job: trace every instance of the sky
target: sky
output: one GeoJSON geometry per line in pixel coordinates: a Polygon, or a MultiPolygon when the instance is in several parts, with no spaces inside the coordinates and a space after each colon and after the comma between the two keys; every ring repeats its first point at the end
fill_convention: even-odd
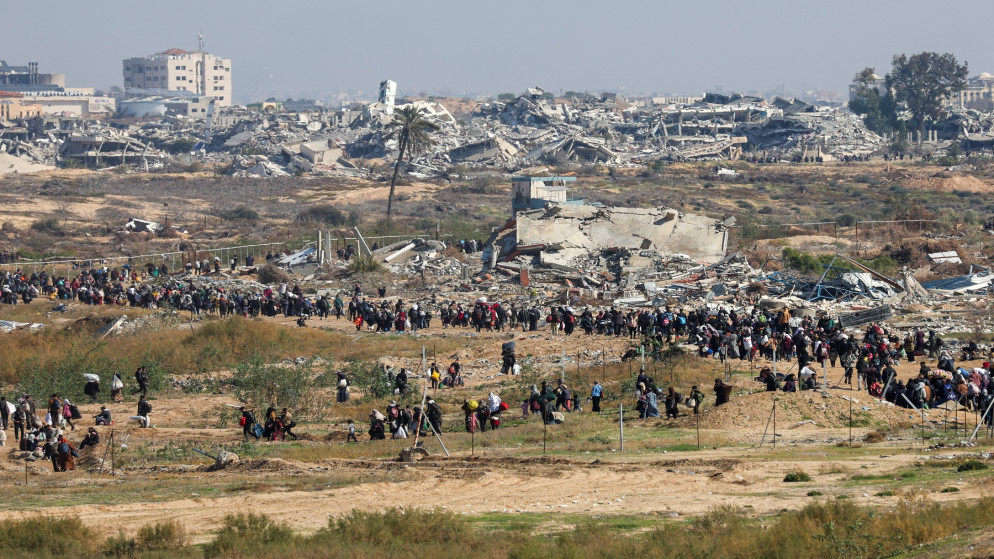
{"type": "Polygon", "coordinates": [[[969,63],[970,76],[994,69],[994,52],[989,41],[994,1],[964,0],[950,4],[912,0],[811,1],[803,0],[726,1],[547,0],[483,2],[470,0],[356,1],[165,0],[94,0],[84,3],[51,0],[7,5],[0,42],[0,58],[15,66],[37,61],[41,72],[66,73],[68,87],[122,87],[122,60],[174,48],[197,49],[197,32],[204,32],[206,51],[232,60],[233,100],[242,104],[267,98],[374,99],[380,80],[396,80],[400,94],[494,95],[539,86],[549,91],[614,91],[620,94],[696,95],[708,91],[781,91],[792,96],[816,89],[846,92],[853,75],[868,65],[885,74],[895,53],[948,52],[969,63]]]}

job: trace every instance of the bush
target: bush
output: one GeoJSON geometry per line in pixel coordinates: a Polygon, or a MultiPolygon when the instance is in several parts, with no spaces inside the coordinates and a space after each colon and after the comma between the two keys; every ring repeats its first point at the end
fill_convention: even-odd
{"type": "Polygon", "coordinates": [[[271,263],[268,263],[257,271],[258,282],[265,284],[273,284],[286,283],[291,280],[290,276],[283,270],[271,263]]]}
{"type": "Polygon", "coordinates": [[[338,519],[331,519],[327,528],[317,534],[316,542],[329,537],[332,541],[369,545],[375,547],[389,547],[393,545],[436,543],[444,544],[462,542],[472,535],[468,523],[462,522],[453,514],[438,510],[408,513],[399,509],[392,509],[382,513],[376,512],[370,513],[357,511],[338,519]]]}
{"type": "Polygon", "coordinates": [[[22,520],[10,520],[0,521],[0,557],[80,557],[89,556],[95,551],[93,542],[97,539],[93,531],[86,527],[78,517],[53,518],[35,517],[22,520]]]}
{"type": "Polygon", "coordinates": [[[857,223],[857,219],[854,215],[850,214],[842,214],[836,219],[836,223],[842,227],[852,227],[857,223]]]}
{"type": "MultiPolygon", "coordinates": [[[[263,556],[260,552],[269,546],[278,545],[289,545],[294,541],[295,537],[291,529],[285,525],[273,523],[266,515],[250,514],[229,515],[225,518],[224,525],[216,538],[204,547],[204,554],[207,559],[228,556],[236,552],[241,556],[249,557],[254,556],[263,556]]],[[[277,554],[269,556],[280,556],[277,554]]]]}
{"type": "Polygon", "coordinates": [[[813,497],[816,496],[820,496],[824,494],[820,491],[814,490],[807,492],[807,496],[813,497]]]}
{"type": "Polygon", "coordinates": [[[987,464],[975,459],[971,459],[961,464],[957,468],[957,472],[976,471],[984,470],[988,469],[987,464]]]}
{"type": "Polygon", "coordinates": [[[337,227],[350,226],[356,226],[359,222],[359,217],[358,212],[352,210],[347,213],[340,209],[330,205],[322,205],[309,208],[298,214],[297,220],[301,222],[311,222],[325,224],[337,227]]]}
{"type": "Polygon", "coordinates": [[[939,492],[944,493],[950,493],[959,492],[960,490],[959,488],[955,487],[946,487],[948,488],[944,488],[939,492]]]}
{"type": "Polygon", "coordinates": [[[863,440],[867,443],[878,443],[886,440],[886,432],[878,430],[866,434],[863,440]]]}
{"type": "Polygon", "coordinates": [[[260,411],[272,406],[277,409],[284,407],[295,409],[299,419],[318,408],[320,395],[314,390],[310,362],[286,366],[280,365],[269,365],[261,353],[254,353],[246,360],[236,365],[234,377],[232,381],[234,395],[239,401],[253,406],[260,411]]]}
{"type": "Polygon", "coordinates": [[[377,259],[371,256],[356,256],[349,260],[347,267],[347,271],[351,274],[378,273],[383,272],[384,268],[377,259]]]}
{"type": "Polygon", "coordinates": [[[105,544],[106,554],[114,557],[129,557],[154,551],[165,551],[176,552],[183,551],[187,545],[187,538],[185,529],[177,521],[165,521],[167,522],[146,525],[140,528],[136,538],[128,538],[122,533],[115,537],[108,538],[105,544]]]}
{"type": "Polygon", "coordinates": [[[367,362],[355,360],[350,362],[346,368],[350,383],[362,390],[366,399],[377,399],[393,394],[394,385],[387,377],[381,367],[375,362],[367,362]]]}
{"type": "Polygon", "coordinates": [[[260,219],[258,212],[245,206],[241,206],[232,210],[225,212],[223,218],[229,220],[235,220],[256,221],[260,219]]]}
{"type": "Polygon", "coordinates": [[[797,470],[790,472],[784,477],[783,482],[807,482],[811,481],[810,476],[804,472],[800,470],[797,470]]]}
{"type": "Polygon", "coordinates": [[[56,218],[50,217],[33,222],[30,226],[32,230],[43,233],[57,234],[62,234],[64,230],[62,226],[56,218]]]}

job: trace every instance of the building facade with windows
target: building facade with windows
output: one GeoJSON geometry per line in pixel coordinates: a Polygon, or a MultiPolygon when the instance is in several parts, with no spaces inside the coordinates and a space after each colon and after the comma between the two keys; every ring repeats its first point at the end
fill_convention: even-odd
{"type": "Polygon", "coordinates": [[[150,56],[126,59],[122,62],[125,92],[141,90],[143,95],[151,91],[187,92],[196,95],[210,96],[214,98],[217,106],[231,106],[232,100],[231,60],[220,58],[201,50],[189,51],[174,48],[150,56]]]}

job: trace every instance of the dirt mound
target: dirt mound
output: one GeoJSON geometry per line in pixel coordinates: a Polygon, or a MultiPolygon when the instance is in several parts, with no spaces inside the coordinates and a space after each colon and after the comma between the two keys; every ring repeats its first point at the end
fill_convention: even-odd
{"type": "Polygon", "coordinates": [[[917,190],[924,190],[945,192],[960,191],[979,193],[994,193],[994,186],[974,176],[943,171],[932,173],[922,171],[920,172],[911,172],[898,178],[897,183],[906,188],[917,190]]]}
{"type": "Polygon", "coordinates": [[[679,459],[673,460],[654,462],[653,466],[664,468],[702,468],[728,471],[741,464],[741,460],[735,459],[679,459]]]}
{"type": "Polygon", "coordinates": [[[300,462],[275,458],[269,459],[254,459],[241,461],[225,470],[229,472],[233,471],[246,472],[277,472],[286,475],[298,474],[306,471],[310,468],[305,464],[300,462]]]}
{"type": "MultiPolygon", "coordinates": [[[[852,398],[852,419],[855,426],[865,426],[880,422],[890,424],[914,420],[907,410],[886,403],[881,404],[864,393],[852,393],[848,391],[810,391],[791,393],[777,392],[777,430],[799,428],[813,425],[822,428],[841,428],[849,426],[850,402],[844,398],[852,398]]],[[[770,420],[773,402],[771,393],[761,392],[732,398],[728,403],[705,412],[701,419],[701,427],[709,429],[761,429],[770,420]]],[[[681,420],[691,426],[695,420],[691,417],[681,420]]]]}

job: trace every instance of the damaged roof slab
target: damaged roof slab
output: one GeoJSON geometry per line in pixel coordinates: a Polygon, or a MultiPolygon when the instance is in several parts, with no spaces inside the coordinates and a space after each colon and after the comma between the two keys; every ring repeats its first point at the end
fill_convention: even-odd
{"type": "Polygon", "coordinates": [[[724,256],[727,243],[727,230],[719,221],[706,217],[681,213],[676,209],[653,208],[611,208],[577,205],[561,205],[539,210],[520,212],[517,217],[517,245],[545,244],[588,249],[623,248],[634,250],[655,250],[663,254],[681,253],[703,262],[716,263],[724,256]]]}

